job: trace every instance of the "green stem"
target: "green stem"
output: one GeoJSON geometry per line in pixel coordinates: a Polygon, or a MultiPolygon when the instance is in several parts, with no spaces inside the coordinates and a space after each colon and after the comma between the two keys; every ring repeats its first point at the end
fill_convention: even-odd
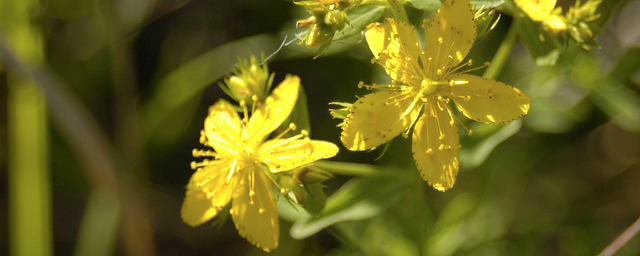
{"type": "Polygon", "coordinates": [[[10,246],[12,255],[52,255],[52,238],[50,180],[48,164],[48,142],[46,108],[43,95],[32,83],[12,75],[9,84],[8,104],[9,172],[9,204],[10,246]]]}
{"type": "Polygon", "coordinates": [[[327,170],[334,174],[349,176],[363,176],[382,175],[387,174],[383,172],[377,167],[372,165],[356,163],[324,160],[321,160],[314,162],[314,166],[327,170]]]}
{"type": "MultiPolygon", "coordinates": [[[[27,255],[44,256],[53,254],[52,223],[51,181],[49,165],[49,143],[47,109],[44,95],[35,85],[33,80],[20,74],[14,70],[7,68],[7,119],[8,185],[9,251],[10,255],[27,255]]],[[[39,8],[39,1],[0,1],[1,10],[0,35],[6,36],[6,48],[23,61],[34,64],[40,64],[44,60],[42,37],[39,28],[32,23],[31,11],[39,8]]],[[[10,63],[3,63],[8,67],[10,63]]],[[[5,46],[3,41],[0,46],[5,46]]]]}
{"type": "Polygon", "coordinates": [[[485,71],[483,75],[484,78],[493,79],[497,79],[500,74],[514,47],[517,41],[518,29],[518,19],[514,19],[506,35],[493,58],[489,67],[485,71]]]}

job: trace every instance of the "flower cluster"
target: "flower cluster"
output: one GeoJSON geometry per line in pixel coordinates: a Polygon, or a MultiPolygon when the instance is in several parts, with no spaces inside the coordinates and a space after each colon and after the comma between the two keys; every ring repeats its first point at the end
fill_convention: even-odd
{"type": "MultiPolygon", "coordinates": [[[[411,133],[413,159],[424,180],[435,189],[444,191],[453,187],[459,170],[460,126],[470,133],[453,109],[470,119],[487,124],[501,124],[520,118],[528,113],[532,99],[519,89],[494,80],[469,74],[490,64],[476,65],[467,57],[480,31],[486,34],[495,23],[493,10],[480,9],[475,14],[469,0],[445,0],[431,19],[425,20],[422,27],[426,36],[422,45],[419,41],[419,31],[405,21],[406,17],[387,17],[383,21],[367,24],[364,37],[373,56],[372,62],[381,65],[393,82],[383,85],[365,85],[363,81],[357,86],[377,91],[365,95],[352,103],[334,103],[343,108],[331,110],[333,116],[342,119],[340,140],[347,149],[354,151],[370,150],[388,142],[399,135],[407,139],[411,133]]],[[[289,132],[298,130],[293,122],[276,136],[269,135],[282,125],[294,108],[300,88],[300,78],[290,75],[268,95],[273,79],[266,66],[260,66],[256,59],[245,62],[241,61],[234,73],[220,85],[231,97],[239,102],[239,108],[221,99],[210,108],[199,140],[208,150],[193,149],[193,156],[207,159],[191,163],[195,171],[188,184],[182,210],[183,221],[192,226],[197,226],[217,216],[231,202],[229,213],[239,233],[250,242],[267,251],[277,248],[279,236],[278,212],[276,205],[276,191],[291,198],[293,202],[304,203],[308,195],[304,189],[305,185],[326,180],[331,177],[330,173],[306,167],[314,161],[331,157],[337,154],[339,148],[331,142],[312,140],[304,129],[295,135],[288,137],[289,132]],[[237,109],[242,109],[243,115],[238,114],[237,109]]],[[[350,21],[344,10],[361,2],[342,0],[310,0],[293,2],[304,7],[312,16],[298,22],[297,27],[310,27],[303,41],[310,48],[331,42],[335,32],[341,30],[350,21]]],[[[550,1],[536,6],[531,18],[544,22],[551,31],[560,31],[564,20],[551,12],[556,1],[550,1]]],[[[571,12],[581,21],[592,12],[581,9],[571,12]]],[[[525,1],[515,1],[527,9],[534,5],[525,1]]],[[[388,6],[395,9],[399,3],[390,0],[388,6]]],[[[311,211],[323,211],[318,207],[311,211]]]]}
{"type": "Polygon", "coordinates": [[[577,42],[586,46],[586,43],[594,44],[593,40],[594,34],[588,23],[597,19],[601,16],[597,13],[597,9],[602,0],[590,0],[583,4],[578,0],[573,7],[570,7],[567,13],[563,15],[562,7],[556,7],[556,0],[515,0],[516,5],[529,17],[534,21],[541,22],[543,30],[548,34],[554,36],[565,35],[567,31],[571,37],[577,42]]]}

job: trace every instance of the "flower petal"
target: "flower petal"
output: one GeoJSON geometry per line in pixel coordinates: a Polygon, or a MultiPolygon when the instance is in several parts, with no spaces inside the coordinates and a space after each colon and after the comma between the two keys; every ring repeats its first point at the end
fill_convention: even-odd
{"type": "Polygon", "coordinates": [[[284,81],[279,84],[266,99],[264,104],[260,104],[252,114],[247,127],[247,135],[259,142],[261,141],[283,123],[291,112],[297,100],[300,83],[300,78],[297,76],[287,76],[284,81]]]}
{"type": "Polygon", "coordinates": [[[202,144],[212,147],[219,153],[224,153],[235,147],[234,143],[241,138],[241,133],[242,131],[240,119],[236,111],[231,104],[221,99],[209,108],[209,113],[204,122],[204,141],[201,140],[202,144]]]}
{"type": "Polygon", "coordinates": [[[413,27],[401,21],[393,19],[387,19],[382,23],[374,23],[369,25],[365,32],[365,37],[372,53],[378,62],[392,79],[407,84],[412,77],[418,77],[421,71],[418,61],[420,50],[416,34],[413,27]]]}
{"type": "Polygon", "coordinates": [[[187,189],[185,198],[182,206],[181,213],[182,218],[185,223],[192,226],[197,226],[207,221],[215,216],[219,210],[223,207],[230,201],[232,192],[237,179],[232,179],[228,185],[226,182],[227,173],[230,168],[229,161],[211,161],[207,166],[199,168],[191,177],[187,189]]]}
{"type": "Polygon", "coordinates": [[[435,15],[430,25],[426,29],[426,45],[424,55],[426,69],[428,73],[427,77],[434,78],[438,78],[437,71],[440,69],[444,73],[449,69],[456,66],[466,57],[476,38],[476,26],[473,19],[474,15],[469,0],[447,0],[441,4],[440,8],[435,15]]]}
{"type": "Polygon", "coordinates": [[[230,212],[236,228],[241,236],[245,238],[251,243],[267,251],[267,252],[278,247],[279,235],[278,212],[276,206],[273,187],[262,167],[254,164],[251,164],[242,171],[242,176],[233,197],[232,208],[230,212]],[[250,196],[251,186],[253,186],[254,195],[250,196]]]}
{"type": "Polygon", "coordinates": [[[306,139],[293,139],[295,140],[285,139],[271,140],[262,144],[259,150],[259,157],[269,168],[271,172],[287,171],[297,167],[305,165],[320,159],[330,158],[336,155],[339,149],[335,144],[329,142],[316,140],[310,140],[306,139]]]}
{"type": "Polygon", "coordinates": [[[341,136],[341,141],[347,149],[354,151],[362,151],[376,147],[392,139],[404,131],[408,130],[420,111],[420,104],[419,99],[415,93],[411,91],[400,92],[396,91],[381,91],[366,95],[358,100],[353,104],[347,117],[344,121],[343,130],[341,136]]]}
{"type": "Polygon", "coordinates": [[[504,123],[518,118],[527,114],[530,107],[531,100],[528,96],[518,89],[500,82],[466,74],[462,74],[451,77],[452,81],[457,81],[457,84],[442,88],[443,94],[453,100],[458,110],[467,117],[474,120],[487,123],[504,123]]]}
{"type": "Polygon", "coordinates": [[[440,191],[444,191],[452,187],[455,182],[459,167],[458,153],[460,148],[458,130],[457,126],[451,115],[449,107],[447,104],[435,99],[435,97],[429,98],[425,112],[415,125],[412,138],[412,148],[414,161],[421,174],[423,179],[436,189],[440,191]]]}
{"type": "Polygon", "coordinates": [[[538,22],[543,21],[549,17],[556,5],[556,0],[541,0],[537,1],[527,0],[514,0],[515,4],[525,13],[533,20],[538,22]]]}

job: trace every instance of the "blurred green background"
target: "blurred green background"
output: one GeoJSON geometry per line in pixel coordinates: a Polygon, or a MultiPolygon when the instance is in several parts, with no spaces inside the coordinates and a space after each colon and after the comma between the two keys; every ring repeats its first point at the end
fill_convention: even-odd
{"type": "MultiPolygon", "coordinates": [[[[239,236],[230,221],[192,228],[182,223],[179,211],[190,174],[191,149],[203,147],[197,141],[208,106],[225,96],[217,85],[240,57],[274,53],[283,42],[296,38],[295,21],[309,16],[302,7],[284,0],[115,0],[69,0],[29,1],[0,0],[0,158],[0,254],[32,255],[266,255],[239,236]]],[[[280,201],[281,246],[270,255],[590,255],[599,253],[640,216],[640,15],[640,1],[604,1],[601,7],[602,16],[593,24],[599,46],[587,51],[572,43],[539,42],[539,28],[516,10],[512,1],[474,1],[496,6],[503,14],[495,29],[473,46],[471,56],[476,64],[491,61],[502,42],[512,32],[519,37],[497,79],[522,89],[533,98],[530,113],[518,122],[492,126],[469,123],[475,135],[462,137],[461,170],[454,188],[442,194],[424,183],[412,162],[409,139],[395,138],[383,155],[382,149],[366,152],[350,152],[341,146],[338,156],[317,166],[328,170],[337,169],[336,177],[325,183],[328,198],[326,212],[312,217],[280,201]]],[[[358,83],[388,82],[383,70],[370,62],[371,55],[359,32],[334,43],[327,53],[314,59],[318,51],[294,43],[285,47],[268,61],[277,85],[287,73],[299,75],[306,93],[312,137],[340,144],[338,122],[328,114],[329,101],[352,102],[369,91],[356,88],[358,83]]],[[[386,10],[369,6],[350,18],[380,19],[386,10]]],[[[640,238],[632,238],[617,255],[640,254],[640,238]]],[[[421,10],[408,6],[407,13],[415,23],[428,16],[421,10]]],[[[558,1],[566,9],[574,1],[558,1]]]]}

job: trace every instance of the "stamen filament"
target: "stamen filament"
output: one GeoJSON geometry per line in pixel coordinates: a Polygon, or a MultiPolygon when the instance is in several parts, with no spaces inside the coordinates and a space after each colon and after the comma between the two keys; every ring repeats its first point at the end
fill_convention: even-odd
{"type": "Polygon", "coordinates": [[[226,184],[229,184],[232,176],[235,171],[235,170],[237,166],[237,161],[239,160],[235,159],[237,160],[234,160],[229,170],[229,173],[226,180],[226,184]]]}
{"type": "Polygon", "coordinates": [[[242,121],[246,124],[247,124],[249,119],[248,114],[248,110],[246,104],[247,103],[243,100],[242,99],[239,103],[240,107],[242,107],[243,111],[243,119],[242,121]]]}

